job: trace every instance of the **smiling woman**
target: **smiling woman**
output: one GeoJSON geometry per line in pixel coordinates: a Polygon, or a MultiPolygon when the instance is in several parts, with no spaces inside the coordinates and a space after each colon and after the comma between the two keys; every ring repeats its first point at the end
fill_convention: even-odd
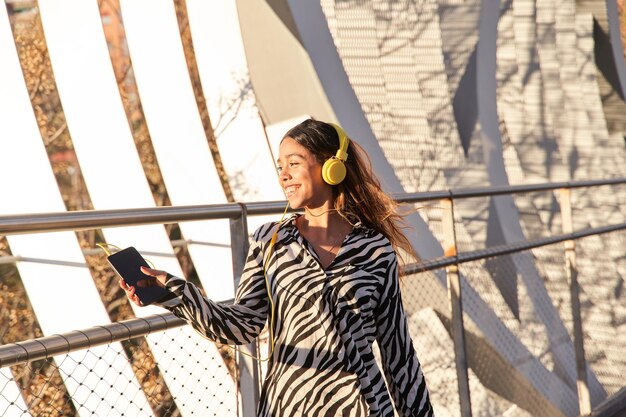
{"type": "MultiPolygon", "coordinates": [[[[272,345],[258,410],[258,416],[291,415],[340,416],[394,416],[394,408],[399,416],[433,416],[425,379],[411,341],[400,293],[396,250],[401,248],[411,255],[412,249],[402,232],[395,202],[382,191],[363,150],[338,126],[310,119],[290,129],[281,141],[278,161],[279,179],[292,208],[304,210],[304,214],[293,214],[283,221],[264,224],[254,234],[234,304],[229,305],[206,299],[194,284],[160,270],[143,268],[147,283],[168,288],[175,297],[161,305],[187,321],[199,332],[214,341],[241,345],[252,342],[261,332],[268,318],[272,345]],[[380,349],[382,370],[375,359],[373,346],[376,341],[380,349]]],[[[134,303],[140,304],[133,287],[120,283],[134,303]]]]}

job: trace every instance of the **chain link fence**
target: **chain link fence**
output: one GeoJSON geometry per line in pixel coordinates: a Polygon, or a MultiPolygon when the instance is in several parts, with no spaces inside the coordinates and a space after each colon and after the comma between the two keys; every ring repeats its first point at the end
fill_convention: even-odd
{"type": "MultiPolygon", "coordinates": [[[[120,415],[125,416],[172,416],[191,415],[214,416],[240,416],[240,394],[237,383],[238,373],[234,358],[225,350],[219,350],[210,342],[200,343],[189,335],[185,326],[165,331],[154,332],[145,337],[134,337],[122,342],[122,350],[117,349],[115,342],[32,361],[28,360],[13,366],[3,368],[0,377],[0,416],[120,415]],[[174,360],[167,363],[158,362],[157,357],[163,357],[173,353],[174,360]],[[203,356],[209,366],[199,364],[190,358],[203,356]],[[147,336],[151,339],[151,345],[146,341],[147,336]]],[[[85,337],[89,337],[89,331],[84,331],[85,337]]]]}

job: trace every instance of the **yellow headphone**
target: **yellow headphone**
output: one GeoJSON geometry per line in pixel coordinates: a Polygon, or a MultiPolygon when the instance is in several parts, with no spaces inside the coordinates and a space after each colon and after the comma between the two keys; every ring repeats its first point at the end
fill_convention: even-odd
{"type": "Polygon", "coordinates": [[[340,183],[345,179],[346,173],[346,169],[345,162],[348,156],[347,151],[350,142],[345,131],[339,126],[332,123],[327,123],[334,127],[338,134],[340,146],[335,156],[332,157],[325,161],[322,168],[322,177],[327,184],[336,185],[340,183]]]}

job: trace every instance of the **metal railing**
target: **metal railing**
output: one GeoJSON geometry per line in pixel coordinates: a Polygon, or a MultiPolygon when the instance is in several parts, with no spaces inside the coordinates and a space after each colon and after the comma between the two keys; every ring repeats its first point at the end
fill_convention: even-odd
{"type": "MultiPolygon", "coordinates": [[[[605,180],[538,184],[532,185],[452,190],[397,195],[393,197],[400,203],[416,203],[439,201],[444,206],[442,221],[444,236],[443,244],[445,256],[405,267],[406,275],[446,268],[451,324],[451,331],[454,347],[461,415],[467,417],[472,415],[466,354],[465,335],[459,265],[469,262],[527,250],[565,241],[565,263],[569,278],[578,382],[579,406],[582,415],[591,412],[580,311],[574,241],[588,236],[626,230],[626,223],[622,223],[574,231],[572,225],[570,194],[572,189],[626,184],[626,177],[605,180]],[[454,200],[528,193],[544,191],[559,191],[563,234],[540,239],[519,242],[459,253],[457,249],[454,212],[454,200]]],[[[239,279],[237,273],[242,270],[248,248],[247,218],[250,216],[281,213],[285,205],[283,201],[257,203],[241,203],[118,210],[106,210],[0,216],[0,235],[36,233],[58,231],[73,231],[147,224],[163,224],[212,219],[230,219],[231,243],[236,286],[239,279]]],[[[124,341],[167,329],[183,326],[185,322],[168,313],[141,318],[136,318],[74,332],[44,337],[0,346],[0,368],[48,358],[57,355],[120,341],[124,341]]],[[[253,417],[258,400],[260,375],[259,364],[247,357],[240,357],[240,382],[242,391],[243,415],[253,417]]],[[[258,352],[258,346],[251,345],[247,348],[252,352],[258,352]]]]}

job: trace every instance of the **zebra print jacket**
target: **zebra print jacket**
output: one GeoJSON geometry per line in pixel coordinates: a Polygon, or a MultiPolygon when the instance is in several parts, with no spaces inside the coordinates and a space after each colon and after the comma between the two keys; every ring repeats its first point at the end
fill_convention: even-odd
{"type": "MultiPolygon", "coordinates": [[[[281,225],[278,237],[266,266],[267,279],[274,304],[275,317],[273,324],[275,347],[269,361],[258,407],[258,415],[264,417],[309,416],[371,416],[394,417],[394,406],[398,416],[433,416],[426,383],[409,334],[398,283],[397,257],[389,241],[379,233],[358,224],[346,237],[336,257],[324,271],[314,250],[297,230],[294,214],[281,225]],[[378,368],[373,341],[378,343],[383,372],[378,368]]],[[[180,278],[170,276],[165,286],[177,296],[161,305],[191,324],[203,336],[220,343],[245,344],[252,342],[262,331],[269,316],[270,305],[263,264],[272,234],[279,225],[273,221],[262,226],[254,233],[234,304],[217,303],[205,298],[196,286],[180,278]]]]}

